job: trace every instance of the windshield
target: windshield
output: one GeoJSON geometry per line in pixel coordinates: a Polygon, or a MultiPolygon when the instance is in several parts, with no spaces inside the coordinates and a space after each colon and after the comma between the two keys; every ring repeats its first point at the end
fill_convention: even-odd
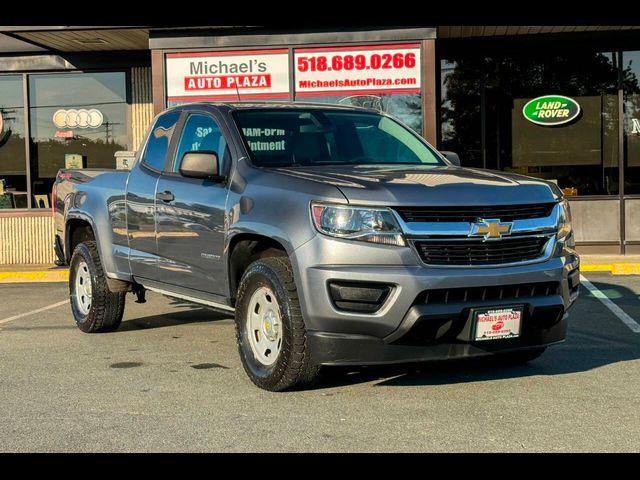
{"type": "Polygon", "coordinates": [[[332,110],[328,109],[297,109],[286,109],[238,110],[234,114],[251,154],[253,164],[262,167],[314,166],[327,165],[360,165],[397,164],[446,165],[439,156],[412,131],[388,117],[376,113],[332,110]]]}

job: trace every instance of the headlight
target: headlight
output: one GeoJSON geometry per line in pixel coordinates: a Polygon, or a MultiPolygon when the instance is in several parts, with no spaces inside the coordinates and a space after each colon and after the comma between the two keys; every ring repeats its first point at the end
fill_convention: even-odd
{"type": "Polygon", "coordinates": [[[571,213],[569,204],[567,200],[562,200],[560,203],[560,212],[558,222],[558,231],[557,236],[558,240],[566,240],[569,242],[573,241],[572,233],[571,218],[571,213]]]}
{"type": "Polygon", "coordinates": [[[317,230],[326,235],[344,239],[362,241],[387,245],[406,246],[406,242],[398,225],[391,211],[385,208],[365,208],[311,203],[312,219],[317,230]]]}

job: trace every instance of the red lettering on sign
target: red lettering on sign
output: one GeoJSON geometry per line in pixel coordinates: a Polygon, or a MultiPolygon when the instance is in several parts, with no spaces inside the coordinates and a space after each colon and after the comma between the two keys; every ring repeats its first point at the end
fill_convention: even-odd
{"type": "Polygon", "coordinates": [[[255,75],[238,75],[216,76],[188,76],[184,78],[184,87],[186,91],[197,91],[238,89],[249,88],[271,88],[271,74],[257,74],[255,75]]]}

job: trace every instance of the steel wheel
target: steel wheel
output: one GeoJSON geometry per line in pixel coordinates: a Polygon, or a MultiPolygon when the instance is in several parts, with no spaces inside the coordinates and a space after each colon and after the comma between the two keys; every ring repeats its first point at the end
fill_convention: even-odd
{"type": "Polygon", "coordinates": [[[259,362],[266,366],[272,365],[276,362],[282,346],[282,325],[280,307],[273,292],[268,287],[260,287],[253,294],[250,299],[246,317],[246,323],[249,340],[250,345],[255,357],[259,362]]]}
{"type": "Polygon", "coordinates": [[[81,260],[77,267],[72,297],[78,310],[84,315],[88,315],[91,309],[92,289],[91,277],[87,263],[81,260]]]}

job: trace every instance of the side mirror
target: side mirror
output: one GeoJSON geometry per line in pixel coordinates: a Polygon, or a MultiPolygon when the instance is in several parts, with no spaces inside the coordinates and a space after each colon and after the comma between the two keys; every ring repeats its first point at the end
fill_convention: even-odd
{"type": "Polygon", "coordinates": [[[456,166],[461,166],[460,158],[459,157],[457,153],[449,151],[441,151],[440,153],[451,163],[456,166]]]}
{"type": "Polygon", "coordinates": [[[216,152],[208,151],[191,151],[185,153],[182,158],[179,171],[182,176],[190,178],[207,179],[218,181],[223,179],[219,173],[218,156],[216,152]]]}

